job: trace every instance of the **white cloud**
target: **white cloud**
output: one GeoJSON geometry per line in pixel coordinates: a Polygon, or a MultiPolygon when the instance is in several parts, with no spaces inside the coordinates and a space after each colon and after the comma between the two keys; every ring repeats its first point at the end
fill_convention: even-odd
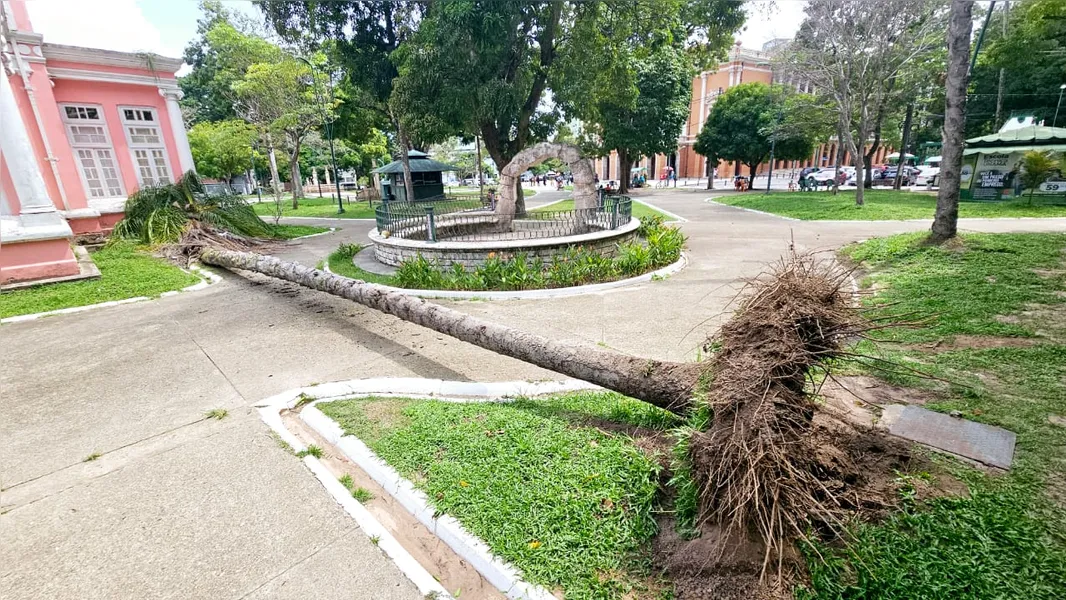
{"type": "Polygon", "coordinates": [[[26,3],[34,30],[43,35],[46,42],[129,52],[153,52],[164,56],[177,57],[182,56],[182,49],[165,44],[158,28],[147,19],[135,0],[112,0],[100,1],[78,0],[35,0],[26,3]]]}

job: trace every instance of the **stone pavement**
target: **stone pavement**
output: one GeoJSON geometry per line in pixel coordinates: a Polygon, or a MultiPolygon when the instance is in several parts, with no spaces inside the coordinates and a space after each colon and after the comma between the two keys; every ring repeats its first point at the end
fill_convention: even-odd
{"type": "MultiPolygon", "coordinates": [[[[313,383],[376,376],[415,376],[463,380],[509,380],[558,376],[336,298],[263,277],[222,273],[224,281],[205,290],[141,303],[2,326],[0,336],[0,540],[0,588],[3,598],[418,598],[415,589],[354,525],[298,460],[277,446],[250,405],[280,391],[313,383]],[[221,421],[204,419],[205,411],[225,407],[230,415],[221,421]],[[96,452],[100,459],[82,462],[96,452]]],[[[561,339],[603,345],[625,352],[661,359],[692,360],[699,345],[720,323],[744,279],[755,275],[794,244],[805,249],[827,249],[867,237],[928,228],[925,222],[795,222],[706,202],[706,191],[641,191],[634,195],[690,220],[682,226],[689,239],[690,267],[669,279],[589,296],[541,300],[447,303],[458,310],[561,339]]],[[[339,231],[290,244],[277,254],[314,266],[341,242],[366,241],[372,220],[322,220],[339,231]]],[[[1066,230],[1066,220],[967,220],[962,227],[977,230],[1066,230]]],[[[531,206],[553,199],[544,192],[531,200],[531,206]]]]}

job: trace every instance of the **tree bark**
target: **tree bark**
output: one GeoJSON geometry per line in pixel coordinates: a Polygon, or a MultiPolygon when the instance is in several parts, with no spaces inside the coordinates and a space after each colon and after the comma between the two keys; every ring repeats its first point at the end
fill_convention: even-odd
{"type": "Polygon", "coordinates": [[[685,413],[691,405],[693,393],[706,367],[697,363],[673,363],[635,357],[577,344],[558,342],[546,337],[482,320],[401,292],[390,291],[384,287],[327,273],[298,264],[263,255],[210,248],[203,251],[199,259],[204,263],[230,269],[250,271],[274,277],[343,298],[472,344],[559,373],[589,382],[650,403],[679,414],[685,413]]]}
{"type": "Polygon", "coordinates": [[[299,159],[300,141],[299,137],[292,136],[292,151],[290,154],[290,179],[292,187],[292,207],[295,212],[299,207],[299,200],[303,197],[302,182],[302,178],[299,166],[299,159]]]}
{"type": "Polygon", "coordinates": [[[630,160],[628,151],[621,148],[617,150],[618,154],[619,172],[619,193],[623,194],[627,194],[629,190],[629,180],[630,160]]]}
{"type": "Polygon", "coordinates": [[[900,156],[897,168],[897,173],[893,185],[893,189],[897,190],[901,189],[904,167],[912,122],[914,109],[914,104],[910,102],[907,106],[901,141],[901,148],[899,151],[900,156]]]}
{"type": "Polygon", "coordinates": [[[940,243],[956,236],[963,155],[966,101],[968,82],[968,67],[972,29],[972,18],[973,0],[952,0],[947,35],[948,57],[947,64],[945,118],[942,139],[940,183],[930,241],[940,243]]]}
{"type": "MultiPolygon", "coordinates": [[[[1002,116],[1006,71],[1001,67],[998,74],[997,98],[996,103],[994,127],[997,132],[1003,123],[1002,116]]],[[[1002,14],[1002,39],[1008,38],[1010,2],[1006,0],[1002,14]]]]}
{"type": "Polygon", "coordinates": [[[268,149],[269,163],[270,170],[272,181],[272,186],[275,198],[275,202],[280,205],[281,200],[280,179],[274,147],[271,134],[267,131],[266,136],[266,141],[268,149]]]}
{"type": "Polygon", "coordinates": [[[398,127],[398,135],[401,145],[401,154],[400,159],[402,163],[404,174],[404,184],[406,199],[407,203],[415,201],[415,194],[409,158],[410,145],[409,138],[404,127],[400,124],[398,127]]]}

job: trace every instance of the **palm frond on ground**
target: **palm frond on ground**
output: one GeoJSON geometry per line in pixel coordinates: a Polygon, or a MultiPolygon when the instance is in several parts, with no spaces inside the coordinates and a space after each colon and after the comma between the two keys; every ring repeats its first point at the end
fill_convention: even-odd
{"type": "Polygon", "coordinates": [[[252,238],[266,238],[272,236],[270,226],[259,218],[248,204],[238,196],[229,194],[209,195],[195,172],[189,171],[175,183],[141,189],[130,196],[126,202],[124,219],[117,224],[113,232],[116,237],[134,240],[147,245],[156,245],[177,243],[191,231],[197,229],[252,238]]]}

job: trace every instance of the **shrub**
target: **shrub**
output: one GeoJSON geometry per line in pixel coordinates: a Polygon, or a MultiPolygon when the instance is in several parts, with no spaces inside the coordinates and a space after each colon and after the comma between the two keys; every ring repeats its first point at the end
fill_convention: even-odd
{"type": "Polygon", "coordinates": [[[651,263],[650,257],[651,253],[649,247],[643,244],[634,242],[619,245],[617,256],[615,260],[617,269],[620,274],[626,276],[634,276],[644,272],[651,263]]]}
{"type": "Polygon", "coordinates": [[[654,217],[643,221],[639,230],[645,239],[618,245],[617,256],[613,258],[581,246],[571,246],[554,255],[548,264],[538,257],[531,259],[524,253],[507,256],[492,254],[480,265],[471,271],[460,264],[455,264],[443,271],[438,264],[421,256],[402,262],[395,275],[395,283],[401,287],[418,289],[479,290],[520,290],[564,287],[615,280],[621,277],[632,277],[677,261],[687,240],[676,227],[664,225],[661,217],[654,217]]]}
{"type": "Polygon", "coordinates": [[[436,262],[427,259],[420,254],[413,259],[405,260],[398,268],[394,276],[398,285],[405,288],[420,289],[442,289],[445,279],[436,262]]]}

